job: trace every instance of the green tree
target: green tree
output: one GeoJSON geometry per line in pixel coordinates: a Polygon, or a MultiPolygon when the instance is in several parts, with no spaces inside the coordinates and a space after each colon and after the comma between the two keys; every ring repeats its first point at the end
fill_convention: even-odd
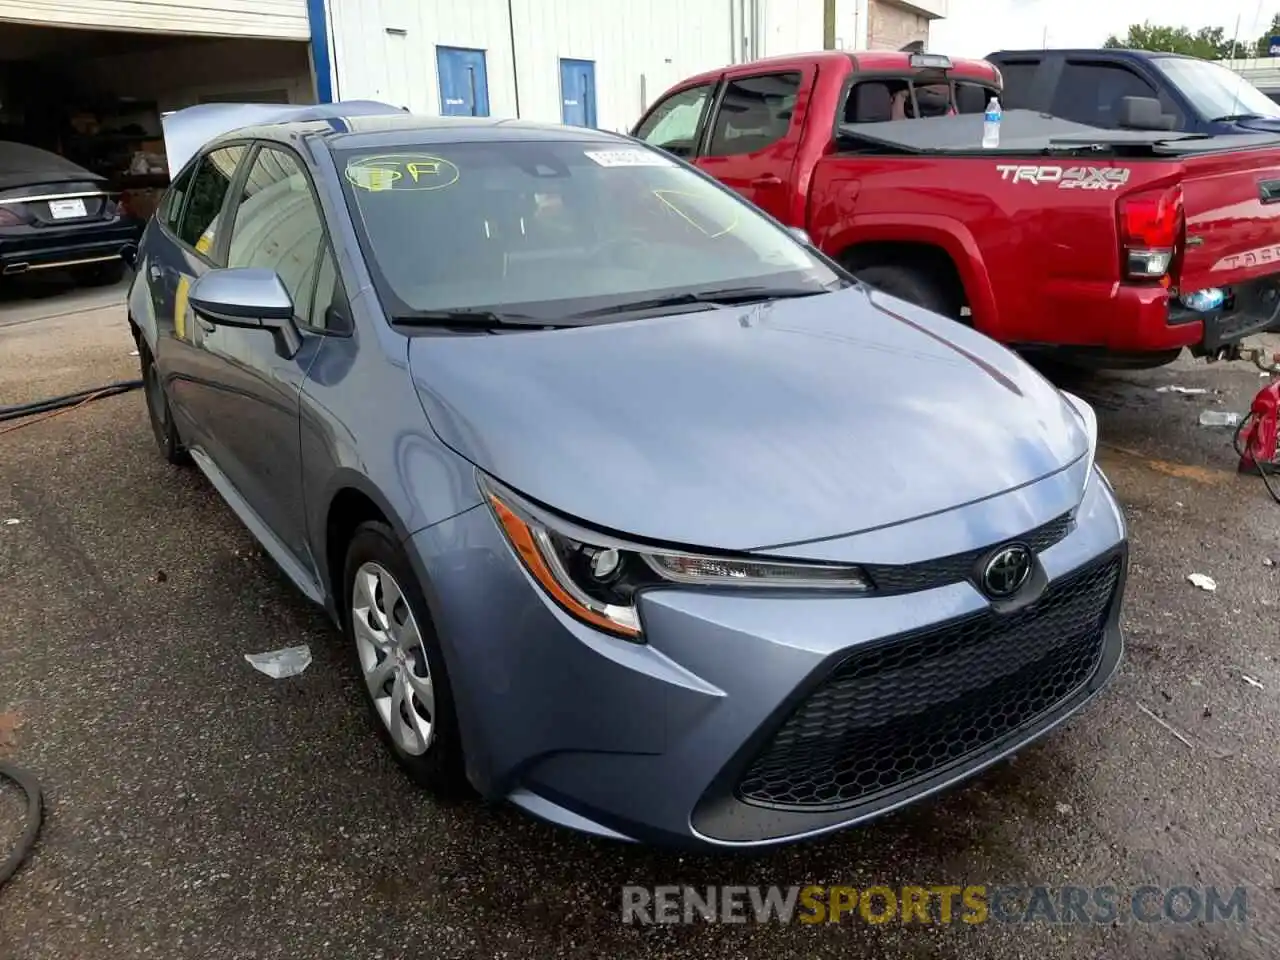
{"type": "MultiPolygon", "coordinates": [[[[1190,28],[1159,25],[1146,21],[1140,24],[1132,24],[1124,37],[1110,35],[1104,43],[1103,47],[1147,50],[1183,54],[1211,60],[1231,56],[1232,40],[1222,27],[1203,27],[1193,32],[1190,28]]],[[[1260,43],[1266,47],[1266,37],[1260,43]]],[[[1241,44],[1241,48],[1247,48],[1248,44],[1241,44]]]]}

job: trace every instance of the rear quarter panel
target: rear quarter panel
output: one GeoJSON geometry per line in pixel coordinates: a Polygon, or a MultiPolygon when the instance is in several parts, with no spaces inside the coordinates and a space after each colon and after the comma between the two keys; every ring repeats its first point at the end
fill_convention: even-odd
{"type": "Polygon", "coordinates": [[[839,259],[858,244],[897,242],[932,244],[946,251],[958,268],[977,330],[1004,342],[1092,343],[1098,337],[1076,313],[1082,286],[1101,296],[1120,281],[1117,203],[1126,193],[1176,181],[1178,164],[1166,162],[1053,160],[1035,156],[951,157],[834,155],[817,164],[810,194],[809,233],[822,250],[839,259]]]}

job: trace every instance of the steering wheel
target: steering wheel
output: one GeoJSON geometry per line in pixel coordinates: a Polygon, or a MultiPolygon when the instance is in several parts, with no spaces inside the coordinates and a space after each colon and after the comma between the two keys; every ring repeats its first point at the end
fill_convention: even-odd
{"type": "Polygon", "coordinates": [[[653,262],[653,243],[634,233],[604,239],[597,244],[593,252],[593,259],[600,259],[611,265],[630,267],[645,267],[653,262]]]}

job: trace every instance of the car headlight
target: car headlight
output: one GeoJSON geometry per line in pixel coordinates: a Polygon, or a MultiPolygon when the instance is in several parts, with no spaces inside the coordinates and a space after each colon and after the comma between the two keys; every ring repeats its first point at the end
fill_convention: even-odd
{"type": "Polygon", "coordinates": [[[1096,461],[1098,441],[1098,424],[1096,414],[1091,405],[1079,397],[1066,391],[1060,391],[1080,420],[1085,430],[1088,444],[1086,456],[1089,467],[1089,476],[1096,468],[1101,475],[1101,470],[1097,468],[1096,461]]]}
{"type": "Polygon", "coordinates": [[[642,633],[635,601],[643,588],[661,585],[864,592],[873,589],[869,578],[856,566],[819,563],[800,563],[762,558],[694,554],[640,546],[585,529],[549,515],[491,479],[481,477],[481,487],[498,522],[527,571],[562,608],[584,622],[618,636],[638,641],[642,633]]]}

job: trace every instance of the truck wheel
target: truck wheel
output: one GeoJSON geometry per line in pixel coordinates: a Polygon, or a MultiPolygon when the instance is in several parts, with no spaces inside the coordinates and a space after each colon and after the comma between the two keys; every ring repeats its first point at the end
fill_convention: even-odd
{"type": "Polygon", "coordinates": [[[885,293],[955,320],[960,320],[960,306],[955,297],[941,280],[929,272],[916,268],[887,265],[873,265],[856,270],[855,275],[858,280],[885,293]]]}

